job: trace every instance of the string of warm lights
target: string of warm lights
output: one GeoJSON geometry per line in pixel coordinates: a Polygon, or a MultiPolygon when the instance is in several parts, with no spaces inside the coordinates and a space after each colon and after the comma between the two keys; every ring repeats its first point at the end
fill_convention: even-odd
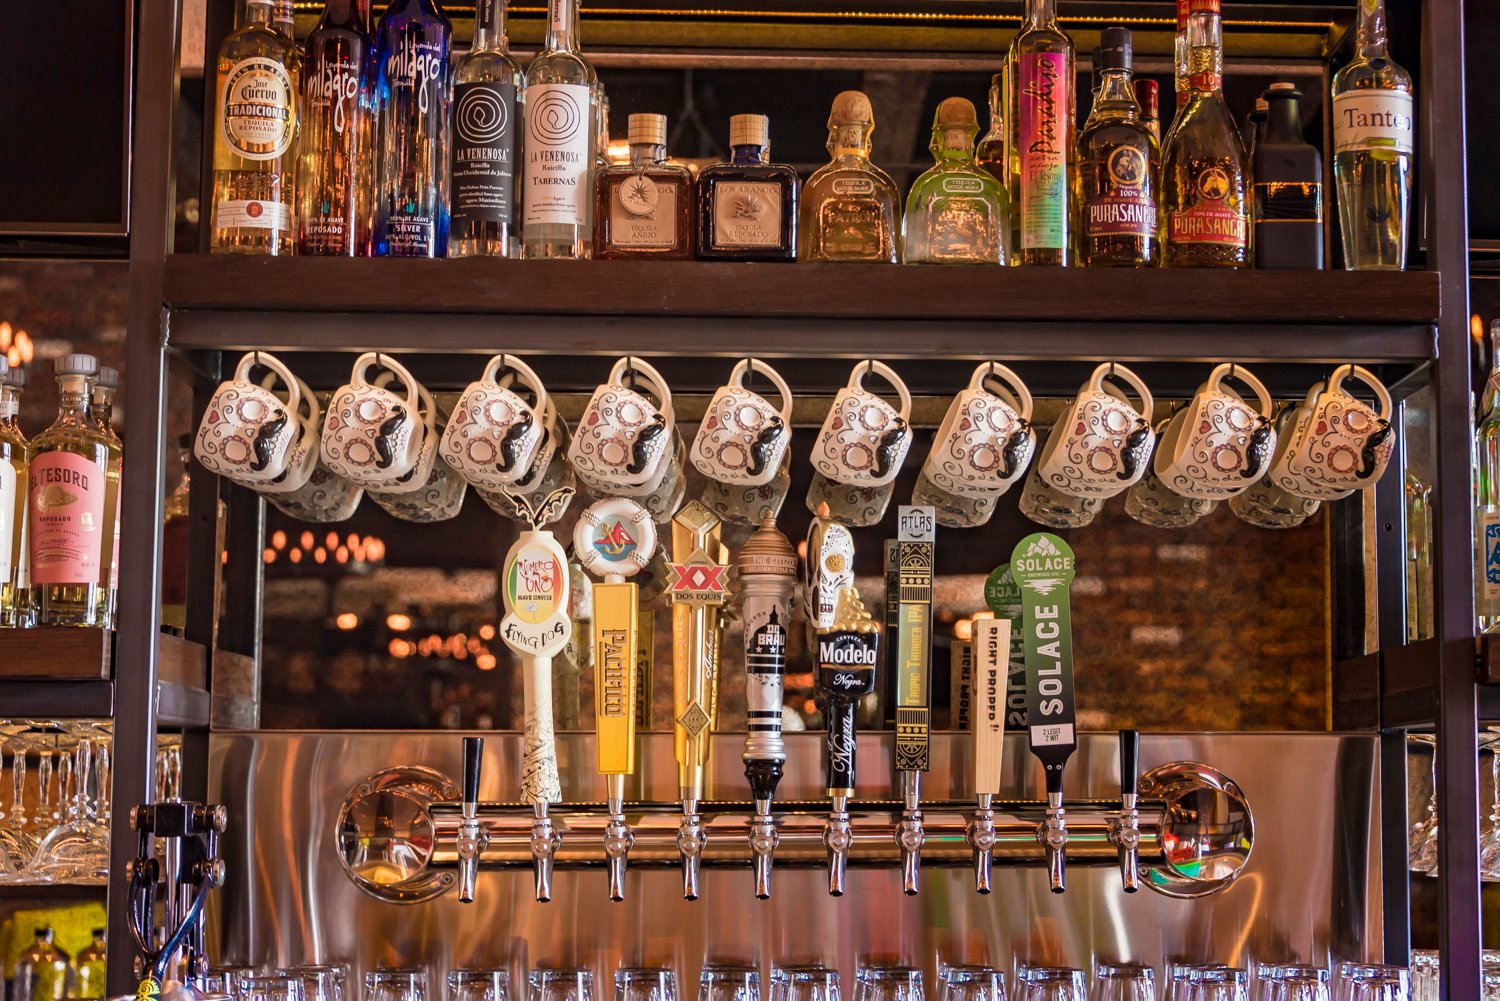
{"type": "Polygon", "coordinates": [[[29,363],[34,359],[35,351],[34,343],[25,330],[15,329],[7,322],[0,322],[0,355],[3,355],[11,368],[18,368],[29,363]]]}
{"type": "Polygon", "coordinates": [[[263,563],[270,565],[282,560],[294,565],[308,564],[322,566],[331,562],[336,565],[349,565],[354,570],[382,564],[386,552],[384,542],[376,536],[361,536],[354,532],[342,537],[337,532],[329,531],[320,541],[311,530],[304,530],[296,540],[292,540],[284,530],[277,530],[271,534],[270,545],[263,550],[263,563]]]}

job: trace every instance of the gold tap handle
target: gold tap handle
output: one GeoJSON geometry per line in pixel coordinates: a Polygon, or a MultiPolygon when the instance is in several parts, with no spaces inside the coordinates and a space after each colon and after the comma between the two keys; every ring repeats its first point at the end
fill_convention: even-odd
{"type": "Polygon", "coordinates": [[[728,597],[727,551],[720,541],[721,522],[707,507],[695,501],[688,504],[673,518],[671,578],[667,588],[673,604],[674,698],[674,752],[679,765],[679,780],[683,799],[693,801],[702,799],[705,767],[717,711],[717,667],[719,655],[720,608],[728,597]]]}
{"type": "Polygon", "coordinates": [[[635,770],[636,722],[636,650],[638,638],[637,584],[623,581],[594,584],[594,629],[597,750],[598,772],[604,775],[629,775],[635,770]]]}

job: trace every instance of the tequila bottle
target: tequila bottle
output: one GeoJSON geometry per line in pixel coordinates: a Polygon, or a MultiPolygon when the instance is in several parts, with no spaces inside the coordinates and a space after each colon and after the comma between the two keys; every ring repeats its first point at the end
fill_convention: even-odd
{"type": "Polygon", "coordinates": [[[92,943],[79,952],[76,958],[77,997],[83,999],[99,999],[105,997],[105,974],[106,952],[105,929],[96,927],[92,932],[92,943]]]}
{"type": "Polygon", "coordinates": [[[1388,57],[1383,0],[1359,0],[1356,58],[1335,75],[1332,86],[1334,164],[1345,265],[1349,270],[1403,270],[1405,265],[1410,207],[1410,173],[1413,156],[1413,95],[1410,75],[1388,57]]]}
{"type": "Polygon", "coordinates": [[[28,625],[28,602],[22,601],[18,580],[24,555],[27,470],[27,443],[20,431],[17,416],[21,392],[15,385],[15,379],[4,356],[0,356],[0,627],[15,627],[28,625]]]}
{"type": "Polygon", "coordinates": [[[1267,109],[1263,136],[1257,142],[1251,166],[1255,184],[1253,244],[1256,268],[1299,269],[1323,269],[1324,249],[1322,158],[1317,148],[1303,140],[1299,108],[1300,94],[1292,83],[1273,83],[1266,93],[1267,109]]]}
{"type": "Polygon", "coordinates": [[[1074,143],[1075,89],[1075,54],[1072,39],[1057,25],[1056,0],[1027,0],[1027,23],[1013,39],[1006,62],[1012,92],[1008,108],[1011,168],[1010,199],[1013,245],[1020,264],[1065,265],[1070,264],[1070,181],[1074,143]]]}
{"type": "Polygon", "coordinates": [[[101,555],[111,454],[107,442],[94,426],[88,412],[88,383],[97,371],[97,361],[91,355],[73,354],[61,357],[56,368],[60,397],[59,412],[53,423],[30,442],[28,453],[28,550],[33,612],[37,626],[100,626],[101,555]]]}
{"type": "Polygon", "coordinates": [[[1156,140],[1142,120],[1131,81],[1132,41],[1128,28],[1110,27],[1103,30],[1099,50],[1100,88],[1087,122],[1077,137],[1076,203],[1079,208],[1078,242],[1080,263],[1085,266],[1154,266],[1160,263],[1159,226],[1156,200],[1159,171],[1159,148],[1156,140]]]}
{"type": "Polygon", "coordinates": [[[543,48],[527,68],[523,113],[525,131],[522,210],[524,257],[536,259],[585,259],[592,253],[591,217],[599,93],[595,69],[580,53],[577,0],[549,0],[549,20],[543,48]]]}
{"type": "Polygon", "coordinates": [[[991,174],[978,166],[972,151],[978,124],[973,104],[964,98],[947,98],[936,109],[930,147],[936,163],[916,180],[908,196],[903,224],[905,264],[1007,264],[1009,226],[1005,188],[991,174]]]}
{"type": "Polygon", "coordinates": [[[1168,218],[1165,263],[1169,266],[1245,267],[1250,263],[1248,245],[1249,171],[1239,133],[1222,96],[1222,61],[1220,16],[1212,11],[1195,11],[1189,19],[1190,96],[1167,140],[1163,155],[1162,206],[1168,218]]]}
{"type": "Polygon", "coordinates": [[[376,204],[376,253],[383,256],[446,257],[448,234],[448,182],[449,107],[451,99],[451,24],[436,0],[393,0],[381,19],[377,33],[379,124],[379,183],[376,204]]]}
{"type": "Polygon", "coordinates": [[[607,167],[598,174],[594,214],[595,258],[647,258],[689,260],[693,255],[694,210],[696,195],[693,177],[687,168],[666,162],[667,118],[659,114],[632,114],[627,121],[631,164],[607,167]]]}
{"type": "Polygon", "coordinates": [[[1196,12],[1210,12],[1217,15],[1221,13],[1221,0],[1176,0],[1176,32],[1174,38],[1174,77],[1175,107],[1171,128],[1175,128],[1176,124],[1188,102],[1190,94],[1189,79],[1191,72],[1189,65],[1189,47],[1187,39],[1187,26],[1192,14],[1196,12]]]}
{"type": "Polygon", "coordinates": [[[1500,319],[1490,324],[1491,373],[1481,397],[1486,403],[1486,409],[1477,428],[1475,442],[1475,459],[1476,605],[1478,630],[1482,632],[1500,632],[1500,319]]]}
{"type": "Polygon", "coordinates": [[[833,159],[813,173],[801,190],[798,257],[802,261],[868,261],[899,263],[898,233],[901,195],[889,175],[869,161],[875,120],[868,97],[860,91],[844,91],[834,99],[828,122],[829,132],[827,147],[833,159]]]}
{"type": "Polygon", "coordinates": [[[213,166],[212,251],[266,255],[292,254],[295,233],[292,217],[295,137],[297,125],[297,81],[293,71],[295,43],[272,26],[272,0],[246,0],[246,24],[226,37],[220,48],[216,70],[216,133],[213,166]]]}
{"type": "Polygon", "coordinates": [[[1159,114],[1158,84],[1155,80],[1138,79],[1133,81],[1133,88],[1140,111],[1140,121],[1150,132],[1159,145],[1161,141],[1161,132],[1159,114]]]}
{"type": "Polygon", "coordinates": [[[698,177],[699,220],[700,235],[697,255],[701,258],[770,261],[795,261],[797,244],[798,178],[794,167],[770,163],[769,122],[765,115],[745,114],[730,117],[731,161],[703,168],[698,177]]]}
{"type": "Polygon", "coordinates": [[[448,256],[515,257],[520,251],[520,234],[516,224],[515,195],[519,135],[518,105],[524,86],[524,72],[509,52],[505,0],[477,0],[474,35],[470,51],[458,59],[454,71],[454,126],[451,179],[451,217],[448,256]]]}
{"type": "Polygon", "coordinates": [[[375,126],[377,65],[366,0],[329,0],[317,25],[308,35],[304,68],[302,118],[299,141],[298,234],[298,255],[369,256],[373,248],[373,199],[375,187],[375,126]]]}
{"type": "Polygon", "coordinates": [[[90,419],[99,436],[105,441],[109,454],[106,482],[105,509],[100,559],[99,624],[109,628],[114,628],[119,570],[119,544],[121,483],[123,443],[114,429],[112,420],[114,400],[119,388],[119,371],[110,367],[101,367],[91,387],[90,419]]]}
{"type": "Polygon", "coordinates": [[[53,943],[53,929],[49,927],[35,928],[35,940],[16,960],[9,1001],[60,1001],[70,995],[71,981],[69,956],[53,943]]]}
{"type": "Polygon", "coordinates": [[[1005,110],[1007,106],[1006,91],[1006,75],[1003,69],[1001,73],[992,76],[988,95],[989,117],[989,130],[979,139],[975,152],[977,163],[1003,185],[1008,187],[1008,136],[1006,126],[1005,110]]]}

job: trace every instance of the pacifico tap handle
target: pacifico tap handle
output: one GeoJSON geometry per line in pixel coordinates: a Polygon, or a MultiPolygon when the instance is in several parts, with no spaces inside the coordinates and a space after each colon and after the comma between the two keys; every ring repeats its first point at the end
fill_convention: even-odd
{"type": "Polygon", "coordinates": [[[459,901],[470,904],[474,899],[479,857],[488,841],[487,833],[477,819],[477,807],[484,740],[480,737],[467,737],[463,739],[462,818],[459,828],[457,844],[459,863],[459,901]]]}

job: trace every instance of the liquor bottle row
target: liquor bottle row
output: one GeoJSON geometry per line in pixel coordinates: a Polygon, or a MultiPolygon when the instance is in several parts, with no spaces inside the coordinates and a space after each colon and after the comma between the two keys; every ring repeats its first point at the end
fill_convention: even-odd
{"type": "Polygon", "coordinates": [[[11,370],[0,357],[0,627],[59,625],[112,627],[115,614],[119,551],[119,492],[123,445],[113,426],[112,405],[120,384],[119,373],[86,354],[68,354],[57,360],[55,370],[60,392],[60,410],[51,425],[28,441],[19,424],[20,398],[26,383],[24,369],[11,370]]]}
{"type": "MultiPolygon", "coordinates": [[[[1089,117],[1076,128],[1074,45],[1056,19],[1055,0],[1028,0],[1028,17],[991,89],[991,130],[982,140],[973,104],[949,97],[936,109],[930,146],[935,165],[915,180],[904,201],[892,178],[870,160],[875,114],[866,94],[849,90],[836,97],[828,122],[830,162],[802,183],[793,167],[770,162],[769,122],[764,115],[740,114],[730,120],[730,161],[693,172],[668,160],[666,116],[629,115],[630,164],[607,160],[607,101],[596,73],[579,50],[576,0],[551,0],[545,47],[523,73],[507,49],[504,0],[478,3],[473,48],[452,60],[452,26],[437,0],[398,0],[373,30],[359,0],[331,0],[303,49],[273,14],[273,0],[249,0],[249,22],[225,40],[219,57],[212,250],[258,254],[699,259],[1111,266],[1324,267],[1322,156],[1300,135],[1299,93],[1288,83],[1271,87],[1243,139],[1223,99],[1219,0],[1178,0],[1177,112],[1163,140],[1158,134],[1153,88],[1132,86],[1132,37],[1126,28],[1106,28],[1096,55],[1098,85],[1089,117]]],[[[1362,270],[1404,267],[1413,140],[1411,80],[1386,57],[1383,8],[1378,0],[1360,5],[1358,56],[1333,79],[1334,163],[1346,266],[1362,270]]]]}
{"type": "Polygon", "coordinates": [[[92,929],[92,941],[73,958],[56,942],[54,929],[48,925],[34,929],[34,941],[18,955],[10,971],[8,1001],[62,1001],[66,998],[95,999],[105,997],[105,965],[106,953],[105,928],[92,929]]]}

